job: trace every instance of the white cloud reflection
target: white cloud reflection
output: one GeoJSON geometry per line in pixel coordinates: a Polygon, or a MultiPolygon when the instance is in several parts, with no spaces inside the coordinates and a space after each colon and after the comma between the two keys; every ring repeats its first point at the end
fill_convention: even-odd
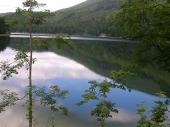
{"type": "Polygon", "coordinates": [[[22,110],[24,110],[23,107],[18,108],[20,109],[16,108],[8,108],[8,110],[5,110],[7,111],[1,113],[0,116],[0,126],[3,127],[28,127],[28,123],[26,119],[25,113],[26,112],[22,110]]]}
{"type": "MultiPolygon", "coordinates": [[[[40,53],[38,52],[34,52],[33,55],[33,57],[37,59],[36,63],[33,66],[33,80],[43,80],[57,78],[63,78],[80,79],[95,80],[103,78],[103,77],[93,72],[84,66],[70,59],[61,56],[51,52],[44,52],[40,53]]],[[[0,53],[0,61],[7,60],[12,60],[14,57],[16,53],[17,52],[9,48],[6,49],[6,50],[0,53]]],[[[23,80],[27,79],[27,72],[24,68],[19,71],[19,75],[13,76],[18,79],[23,80]]]]}
{"type": "MultiPolygon", "coordinates": [[[[20,104],[17,104],[19,105],[7,109],[6,111],[1,113],[0,116],[0,122],[2,127],[26,127],[28,126],[28,122],[25,115],[26,111],[25,112],[26,107],[24,107],[20,104]]],[[[55,116],[57,125],[68,127],[98,127],[98,124],[96,124],[96,120],[91,117],[89,118],[93,121],[88,121],[87,117],[89,117],[90,116],[86,116],[86,118],[84,122],[79,119],[75,118],[76,114],[79,115],[75,112],[66,117],[62,117],[60,114],[56,114],[55,116]]],[[[109,122],[113,125],[115,124],[119,126],[120,127],[132,126],[133,127],[136,125],[136,121],[140,118],[138,116],[134,114],[124,110],[125,109],[120,109],[119,112],[120,110],[119,114],[113,114],[113,118],[108,120],[107,122],[109,122]]],[[[35,110],[34,114],[37,119],[39,122],[40,123],[36,126],[39,127],[46,127],[43,125],[47,125],[48,120],[51,113],[46,110],[46,111],[42,108],[36,105],[34,110],[35,110]],[[39,110],[36,110],[37,109],[39,110]]]]}
{"type": "Polygon", "coordinates": [[[137,114],[127,111],[124,109],[119,109],[119,113],[118,114],[112,113],[112,115],[113,117],[107,120],[111,122],[114,121],[112,122],[126,123],[132,123],[130,122],[134,123],[133,122],[138,120],[139,118],[139,116],[137,114]]]}
{"type": "MultiPolygon", "coordinates": [[[[105,78],[93,72],[84,66],[70,59],[61,56],[51,52],[34,52],[33,55],[34,58],[37,58],[37,62],[33,65],[33,77],[34,81],[39,81],[41,82],[52,79],[69,79],[92,80],[100,80],[105,78]]],[[[11,109],[8,110],[4,113],[0,114],[0,126],[7,127],[26,127],[27,120],[26,122],[25,118],[25,114],[24,108],[21,112],[22,107],[17,107],[19,108],[11,109]],[[10,122],[8,122],[9,120],[10,118],[10,122]]],[[[13,77],[6,81],[0,80],[0,89],[9,89],[18,93],[22,93],[23,94],[25,87],[28,83],[28,79],[27,72],[25,69],[21,69],[18,75],[13,76],[13,77]]],[[[108,122],[112,123],[116,123],[128,125],[133,124],[137,121],[139,117],[133,112],[128,111],[126,107],[129,104],[126,104],[124,109],[119,109],[119,114],[113,114],[113,118],[109,119],[108,122]]],[[[11,49],[12,48],[8,48],[2,52],[0,52],[0,61],[7,60],[5,59],[11,60],[13,59],[16,53],[17,52],[11,49]]],[[[69,87],[73,88],[73,92],[76,96],[71,96],[71,102],[69,103],[69,107],[74,101],[74,99],[78,99],[80,92],[84,87],[80,85],[79,86],[74,84],[70,84],[66,87],[71,88],[69,87]],[[80,86],[81,89],[79,89],[80,86]]],[[[128,95],[124,94],[120,94],[120,91],[118,91],[113,94],[117,95],[115,96],[120,95],[120,99],[119,96],[117,100],[121,100],[126,96],[128,95]]],[[[135,96],[133,96],[132,100],[134,100],[141,95],[135,93],[135,96]]],[[[67,120],[61,123],[68,123],[67,119],[60,119],[60,121],[64,120],[67,120]]],[[[69,126],[77,124],[77,120],[75,123],[69,123],[69,126]]],[[[149,97],[147,95],[144,99],[142,98],[144,100],[149,97]]],[[[85,108],[83,112],[88,112],[85,108]]],[[[135,102],[131,101],[131,105],[135,102]]]]}
{"type": "MultiPolygon", "coordinates": [[[[59,79],[88,80],[102,79],[103,77],[93,72],[84,66],[70,59],[61,56],[51,52],[34,52],[32,57],[37,58],[36,62],[33,66],[33,77],[34,83],[39,81],[41,82],[45,81],[45,82],[51,79],[59,79]]],[[[27,127],[27,122],[25,118],[25,112],[23,107],[19,105],[16,106],[8,109],[0,115],[0,126],[7,127],[27,127]]],[[[23,67],[19,72],[19,74],[14,76],[8,80],[4,81],[5,80],[0,80],[0,89],[4,90],[5,89],[9,89],[19,94],[20,98],[24,94],[26,86],[28,85],[28,73],[23,67]]],[[[8,48],[1,52],[0,53],[0,61],[2,61],[7,60],[12,61],[15,56],[16,52],[17,51],[10,49],[12,48],[8,48]]],[[[72,122],[73,125],[78,123],[76,122],[72,122]]],[[[63,120],[61,117],[61,121],[63,120]]],[[[64,123],[68,123],[66,122],[64,121],[64,123]]],[[[73,117],[69,118],[72,119],[72,118],[73,117]]]]}

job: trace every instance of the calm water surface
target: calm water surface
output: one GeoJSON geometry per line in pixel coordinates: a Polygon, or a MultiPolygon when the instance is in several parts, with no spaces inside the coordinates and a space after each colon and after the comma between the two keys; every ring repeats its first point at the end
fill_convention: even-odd
{"type": "MultiPolygon", "coordinates": [[[[84,91],[89,86],[88,82],[92,80],[96,80],[100,81],[108,77],[110,72],[115,69],[119,68],[119,63],[124,62],[119,58],[128,59],[123,55],[131,52],[127,50],[134,47],[132,44],[120,44],[100,42],[88,41],[84,41],[80,43],[77,41],[72,43],[74,48],[64,47],[60,49],[56,48],[55,44],[49,42],[48,45],[38,45],[34,47],[33,57],[37,59],[36,63],[33,66],[33,83],[38,86],[49,86],[53,84],[57,84],[63,89],[69,90],[69,95],[63,100],[59,100],[59,102],[65,105],[69,110],[69,116],[65,116],[59,113],[54,114],[50,113],[47,109],[43,108],[35,103],[34,112],[34,124],[38,127],[50,127],[50,120],[52,117],[55,118],[55,127],[98,127],[99,125],[94,118],[90,117],[90,111],[95,104],[95,102],[90,102],[80,107],[76,106],[76,103],[80,101],[81,95],[84,91]]],[[[125,91],[119,89],[115,89],[111,91],[108,98],[117,104],[119,110],[119,114],[114,114],[113,118],[107,119],[108,127],[135,127],[138,119],[139,118],[136,114],[136,105],[140,103],[140,102],[144,102],[149,105],[153,105],[152,101],[158,98],[153,94],[162,90],[169,90],[170,88],[163,84],[158,84],[150,79],[142,78],[138,78],[136,79],[131,79],[132,87],[131,85],[132,91],[131,92],[125,91]]],[[[0,114],[0,127],[28,127],[28,122],[26,118],[26,107],[24,102],[19,102],[15,106],[7,108],[6,111],[0,114]]],[[[16,39],[14,38],[9,40],[7,39],[1,39],[0,42],[0,61],[5,60],[11,61],[14,57],[18,49],[23,48],[28,48],[28,44],[26,39],[16,39]]],[[[27,72],[24,68],[20,70],[18,75],[14,75],[13,77],[6,81],[0,80],[0,90],[9,89],[16,92],[21,96],[23,95],[25,91],[28,84],[27,72]]]]}

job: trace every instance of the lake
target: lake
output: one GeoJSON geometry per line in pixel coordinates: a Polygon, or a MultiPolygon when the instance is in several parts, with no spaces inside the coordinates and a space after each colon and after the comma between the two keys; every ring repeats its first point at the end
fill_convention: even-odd
{"type": "MultiPolygon", "coordinates": [[[[59,99],[59,103],[64,104],[69,110],[69,115],[65,116],[60,113],[53,114],[45,108],[36,103],[34,105],[34,124],[38,127],[51,127],[50,125],[51,119],[54,119],[55,127],[98,127],[99,125],[95,118],[90,116],[90,111],[97,102],[90,102],[80,107],[75,104],[81,100],[81,95],[89,86],[88,82],[94,80],[101,81],[109,76],[112,70],[116,70],[120,68],[120,65],[128,63],[129,57],[135,45],[134,43],[120,42],[117,43],[110,41],[106,43],[104,40],[96,41],[98,40],[75,40],[71,41],[71,46],[61,46],[59,49],[57,43],[53,42],[49,39],[45,39],[42,44],[36,43],[33,47],[33,57],[37,59],[33,67],[33,84],[39,86],[43,86],[47,87],[53,84],[58,84],[62,89],[70,91],[68,95],[65,99],[59,99]]],[[[131,92],[122,90],[117,88],[113,89],[109,94],[108,99],[116,103],[116,107],[119,109],[119,114],[113,114],[113,118],[107,119],[107,127],[136,127],[136,124],[139,117],[136,113],[136,108],[137,104],[144,102],[150,106],[154,106],[153,101],[159,97],[154,94],[160,91],[170,91],[170,86],[165,84],[157,83],[151,79],[144,77],[129,79],[131,92]]],[[[23,100],[14,106],[8,107],[5,111],[0,114],[0,126],[5,127],[28,127],[28,122],[26,118],[26,105],[23,100]]],[[[28,49],[28,40],[24,38],[0,38],[0,61],[7,60],[12,61],[18,49],[28,49]]],[[[28,74],[26,69],[22,68],[17,75],[13,75],[13,77],[5,81],[1,79],[0,82],[0,90],[9,89],[18,93],[21,97],[23,96],[28,84],[28,74]]]]}

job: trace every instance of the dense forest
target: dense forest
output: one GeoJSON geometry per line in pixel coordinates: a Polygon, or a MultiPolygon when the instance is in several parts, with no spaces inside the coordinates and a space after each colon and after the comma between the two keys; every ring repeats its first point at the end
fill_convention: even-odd
{"type": "MultiPolygon", "coordinates": [[[[46,22],[42,24],[37,26],[35,24],[33,32],[48,33],[62,33],[82,35],[99,35],[105,33],[105,34],[109,34],[109,28],[111,25],[111,20],[113,12],[117,9],[118,5],[118,0],[88,0],[80,4],[67,9],[65,9],[54,12],[54,15],[48,18],[46,22]]],[[[12,32],[26,32],[26,26],[22,24],[24,23],[22,22],[26,22],[24,16],[19,15],[10,13],[9,12],[6,16],[8,23],[12,18],[12,20],[16,20],[14,25],[13,23],[10,28],[12,32]]]]}
{"type": "Polygon", "coordinates": [[[9,31],[9,26],[6,24],[5,19],[0,17],[0,34],[1,34],[5,33],[9,31]]]}
{"type": "MultiPolygon", "coordinates": [[[[154,95],[158,98],[154,102],[154,106],[150,105],[150,109],[143,104],[144,103],[137,105],[137,113],[140,118],[136,121],[137,127],[170,127],[168,112],[170,103],[169,96],[169,91],[170,55],[170,42],[169,38],[170,30],[170,0],[125,0],[119,3],[118,0],[89,0],[79,5],[52,13],[50,13],[46,10],[42,12],[36,12],[34,9],[42,5],[35,0],[27,0],[22,4],[26,9],[18,8],[16,13],[7,14],[3,14],[0,23],[3,29],[2,29],[1,33],[6,33],[10,30],[12,32],[29,32],[28,40],[24,39],[26,43],[9,43],[9,39],[5,38],[0,41],[3,41],[0,51],[2,51],[8,46],[14,49],[20,50],[16,54],[13,62],[7,61],[1,62],[0,67],[0,71],[2,74],[2,79],[7,80],[15,75],[19,74],[18,70],[24,67],[28,73],[27,77],[29,82],[25,93],[27,108],[27,116],[29,127],[33,127],[34,123],[34,100],[38,100],[42,106],[50,109],[53,113],[60,111],[66,115],[68,115],[68,111],[64,104],[58,104],[57,99],[63,99],[68,93],[68,91],[60,89],[58,85],[52,85],[48,88],[34,87],[34,82],[32,73],[34,69],[33,65],[37,60],[33,57],[34,51],[51,51],[57,54],[68,57],[75,60],[98,73],[103,73],[101,74],[107,77],[101,81],[94,80],[89,82],[88,88],[83,92],[79,101],[76,105],[80,106],[92,101],[96,102],[92,109],[89,110],[91,115],[99,122],[101,127],[105,127],[108,119],[119,113],[119,109],[113,101],[113,96],[109,98],[109,93],[114,89],[130,92],[134,89],[154,95]],[[84,35],[95,35],[99,36],[104,34],[114,36],[119,36],[127,39],[134,40],[131,44],[122,43],[110,44],[103,43],[93,42],[93,44],[84,41],[84,42],[73,43],[65,39],[64,36],[59,35],[53,38],[49,41],[51,39],[41,39],[32,37],[34,32],[49,33],[62,33],[84,35]],[[135,86],[130,81],[130,86],[128,81],[131,79],[141,78],[140,76],[151,79],[158,83],[163,83],[160,85],[148,86],[141,81],[135,86]],[[60,47],[66,44],[66,47],[62,48],[60,47]]],[[[23,99],[18,98],[16,93],[9,94],[10,91],[0,91],[2,97],[0,105],[0,112],[5,110],[6,107],[10,106],[23,99]]],[[[12,41],[21,42],[16,39],[12,41]]],[[[52,126],[54,127],[54,124],[52,120],[52,126]]],[[[139,94],[138,97],[143,95],[139,94]]]]}
{"type": "MultiPolygon", "coordinates": [[[[147,75],[152,75],[148,68],[156,68],[156,70],[162,69],[168,72],[170,71],[170,46],[169,39],[170,29],[169,6],[169,1],[163,0],[158,2],[152,1],[147,1],[149,2],[139,0],[135,1],[125,1],[121,3],[119,0],[88,0],[80,4],[67,9],[65,9],[54,12],[51,16],[46,19],[44,23],[39,25],[33,24],[34,26],[33,32],[50,33],[63,33],[85,35],[99,35],[103,34],[120,36],[126,38],[134,39],[135,41],[139,43],[134,50],[133,62],[138,64],[143,67],[147,68],[145,71],[147,75]]],[[[1,17],[0,21],[2,26],[1,33],[8,31],[8,27],[5,23],[5,19],[10,26],[10,32],[28,32],[29,24],[28,26],[23,22],[28,22],[24,16],[17,13],[8,13],[6,14],[1,14],[2,19],[1,17]],[[4,28],[7,31],[3,31],[4,28]]],[[[45,14],[41,12],[37,12],[34,14],[38,17],[45,14]]],[[[154,69],[152,72],[156,71],[154,69]]],[[[160,79],[164,79],[163,77],[160,79]]]]}
{"type": "Polygon", "coordinates": [[[136,54],[137,55],[136,59],[140,65],[148,66],[155,66],[155,68],[160,67],[167,71],[170,71],[170,45],[169,41],[170,29],[170,10],[169,12],[170,6],[170,2],[167,0],[162,0],[157,2],[155,1],[144,1],[138,0],[134,1],[130,1],[126,0],[122,5],[119,10],[115,13],[113,17],[113,21],[114,25],[112,30],[115,31],[119,30],[121,36],[134,39],[139,42],[136,54]]]}
{"type": "MultiPolygon", "coordinates": [[[[134,49],[133,58],[132,58],[134,63],[138,63],[143,68],[145,68],[144,72],[148,75],[155,78],[158,76],[153,76],[154,73],[160,73],[155,70],[163,69],[163,71],[170,71],[170,53],[169,46],[170,48],[169,39],[170,30],[169,25],[170,20],[169,16],[169,6],[168,1],[164,0],[159,2],[151,1],[146,2],[144,1],[127,1],[121,2],[118,0],[88,0],[80,4],[66,9],[65,9],[54,12],[51,16],[47,18],[43,24],[38,25],[34,25],[33,32],[50,33],[62,33],[84,35],[98,35],[105,34],[115,36],[120,36],[126,38],[134,39],[135,41],[140,42],[134,49]],[[163,18],[165,20],[159,20],[163,18]],[[150,69],[154,67],[156,69],[150,69]]],[[[7,13],[5,14],[1,14],[1,16],[5,17],[8,24],[10,24],[10,28],[11,32],[28,32],[28,26],[23,22],[27,22],[25,16],[18,14],[7,13]]],[[[165,80],[166,75],[161,74],[165,76],[157,78],[157,79],[165,80]]],[[[35,15],[40,16],[43,14],[40,12],[36,12],[35,15]]],[[[5,22],[4,21],[1,17],[1,21],[5,22]]],[[[2,25],[5,27],[8,25],[2,25]]]]}

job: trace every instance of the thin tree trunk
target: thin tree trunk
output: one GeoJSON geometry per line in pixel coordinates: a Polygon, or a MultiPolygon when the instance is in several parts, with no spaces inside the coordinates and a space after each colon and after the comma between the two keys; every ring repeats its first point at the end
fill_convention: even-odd
{"type": "MultiPolygon", "coordinates": [[[[30,48],[29,46],[30,50],[29,48],[30,52],[29,65],[29,104],[28,108],[29,110],[28,109],[29,121],[29,127],[32,127],[33,123],[33,99],[32,95],[33,97],[32,92],[32,65],[33,61],[32,54],[32,30],[33,28],[32,23],[33,25],[32,20],[32,11],[31,13],[30,16],[31,14],[30,25],[30,29],[29,34],[30,32],[30,38],[29,42],[30,48]]],[[[30,10],[32,10],[32,2],[31,0],[30,10]]]]}
{"type": "Polygon", "coordinates": [[[105,127],[105,119],[102,118],[101,123],[101,127],[105,127]]]}
{"type": "Polygon", "coordinates": [[[32,109],[33,105],[32,90],[32,23],[30,26],[30,38],[29,42],[30,48],[30,56],[29,60],[30,58],[29,63],[29,104],[28,109],[29,109],[28,113],[29,117],[29,127],[32,127],[32,121],[33,117],[32,113],[33,113],[32,109]]]}

